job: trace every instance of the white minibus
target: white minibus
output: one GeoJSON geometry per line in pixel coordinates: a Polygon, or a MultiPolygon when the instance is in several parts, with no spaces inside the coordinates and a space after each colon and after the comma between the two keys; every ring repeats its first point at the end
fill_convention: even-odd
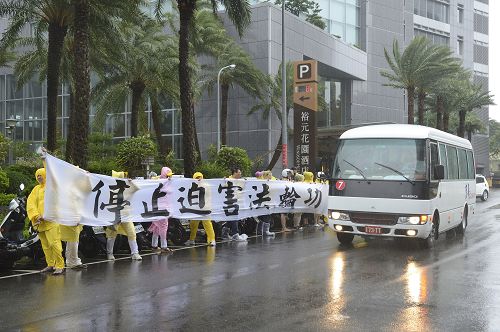
{"type": "Polygon", "coordinates": [[[476,196],[475,189],[475,166],[471,143],[467,140],[445,132],[424,126],[399,124],[385,124],[365,126],[349,130],[342,134],[331,172],[328,212],[329,226],[336,231],[338,240],[343,244],[351,243],[355,235],[409,238],[416,238],[424,248],[432,246],[442,232],[453,231],[463,235],[470,217],[474,212],[476,196]]]}

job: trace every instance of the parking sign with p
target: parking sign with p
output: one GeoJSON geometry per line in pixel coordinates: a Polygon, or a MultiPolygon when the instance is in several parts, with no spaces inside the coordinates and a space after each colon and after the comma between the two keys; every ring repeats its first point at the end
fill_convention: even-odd
{"type": "Polygon", "coordinates": [[[309,61],[304,61],[296,62],[295,65],[295,83],[308,82],[317,82],[317,62],[313,60],[309,61]]]}

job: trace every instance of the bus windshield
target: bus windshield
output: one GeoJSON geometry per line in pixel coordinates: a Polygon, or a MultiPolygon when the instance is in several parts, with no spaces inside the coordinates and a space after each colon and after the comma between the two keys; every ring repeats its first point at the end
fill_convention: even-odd
{"type": "Polygon", "coordinates": [[[407,181],[411,182],[426,179],[426,165],[425,140],[421,139],[365,138],[367,139],[350,139],[342,140],[340,145],[332,168],[333,172],[332,177],[339,179],[389,180],[390,181],[407,181]]]}

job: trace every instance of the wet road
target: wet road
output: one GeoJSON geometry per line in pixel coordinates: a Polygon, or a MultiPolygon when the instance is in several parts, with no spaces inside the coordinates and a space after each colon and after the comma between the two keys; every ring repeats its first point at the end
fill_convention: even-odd
{"type": "Polygon", "coordinates": [[[366,241],[356,237],[354,247],[341,249],[333,232],[312,229],[279,235],[272,239],[251,238],[248,243],[223,243],[214,248],[201,247],[178,250],[171,256],[145,256],[142,262],[124,260],[91,264],[85,272],[69,271],[63,276],[33,274],[0,278],[0,330],[34,330],[38,331],[79,330],[109,331],[116,330],[169,330],[200,331],[218,330],[361,331],[500,331],[500,206],[500,191],[492,193],[488,202],[478,202],[475,217],[471,220],[464,238],[441,236],[435,248],[429,251],[380,239],[366,241]]]}

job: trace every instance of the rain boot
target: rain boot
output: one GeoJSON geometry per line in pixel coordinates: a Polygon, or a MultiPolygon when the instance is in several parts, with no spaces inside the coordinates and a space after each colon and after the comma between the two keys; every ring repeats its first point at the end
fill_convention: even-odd
{"type": "Polygon", "coordinates": [[[259,219],[258,218],[257,229],[257,235],[263,235],[263,230],[264,222],[259,219]]]}
{"type": "Polygon", "coordinates": [[[107,238],[106,248],[107,254],[107,259],[110,260],[115,260],[115,258],[113,254],[113,250],[115,241],[116,238],[107,238]]]}
{"type": "Polygon", "coordinates": [[[269,231],[270,227],[270,223],[266,222],[263,222],[263,235],[266,236],[272,237],[275,236],[275,233],[269,231]]]}

